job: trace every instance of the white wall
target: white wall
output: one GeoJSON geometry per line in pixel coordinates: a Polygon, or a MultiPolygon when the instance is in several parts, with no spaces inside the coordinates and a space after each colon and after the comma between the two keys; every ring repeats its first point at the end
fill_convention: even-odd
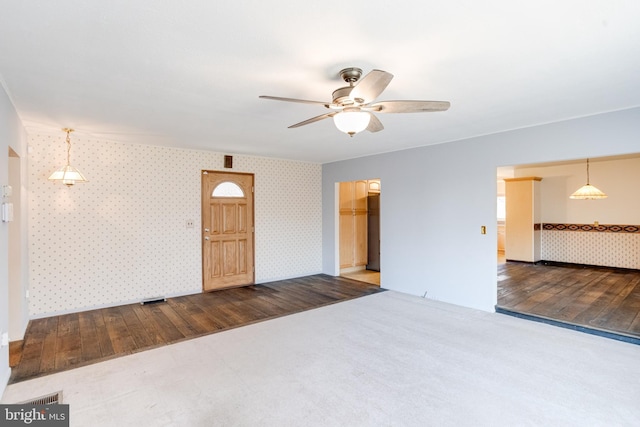
{"type": "MultiPolygon", "coordinates": [[[[99,141],[72,134],[71,164],[83,172],[90,182],[69,188],[47,180],[48,175],[65,162],[64,132],[53,135],[30,135],[29,174],[30,202],[30,316],[35,317],[125,303],[159,295],[170,296],[201,292],[201,169],[223,170],[223,154],[210,152],[99,141]],[[186,228],[188,219],[195,220],[195,228],[186,228]]],[[[257,283],[319,273],[321,269],[321,166],[317,164],[235,155],[232,171],[255,173],[255,262],[257,283]]]]}
{"type": "MultiPolygon", "coordinates": [[[[25,144],[25,136],[22,124],[4,87],[0,86],[0,186],[9,184],[9,146],[18,154],[23,153],[25,144]]],[[[0,221],[0,334],[9,332],[9,229],[9,224],[0,221]]],[[[0,348],[0,395],[2,394],[10,376],[8,345],[0,348]]],[[[9,201],[15,204],[19,204],[20,200],[13,197],[9,199],[0,201],[9,201]]]]}
{"type": "MultiPolygon", "coordinates": [[[[586,183],[586,162],[579,164],[574,164],[516,169],[515,174],[520,177],[529,176],[536,176],[544,178],[541,182],[542,222],[547,223],[559,223],[592,224],[595,220],[602,224],[640,224],[640,158],[603,161],[594,160],[590,161],[590,178],[591,184],[608,194],[608,198],[600,200],[571,200],[568,196],[586,183]]],[[[640,152],[640,141],[636,145],[636,151],[640,152]]]]}
{"type": "MultiPolygon", "coordinates": [[[[378,176],[385,185],[385,195],[381,207],[381,280],[384,287],[416,295],[423,295],[460,305],[492,311],[496,303],[496,167],[632,153],[638,152],[640,136],[640,108],[627,110],[491,135],[445,144],[332,163],[323,165],[323,271],[332,275],[335,271],[335,182],[378,176]],[[487,235],[480,234],[481,225],[487,225],[487,235]]],[[[420,145],[419,136],[414,143],[420,145]]]]}

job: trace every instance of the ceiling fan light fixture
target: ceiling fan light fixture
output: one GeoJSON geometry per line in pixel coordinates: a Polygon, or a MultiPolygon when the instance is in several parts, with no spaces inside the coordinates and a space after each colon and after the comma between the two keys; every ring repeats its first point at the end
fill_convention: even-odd
{"type": "Polygon", "coordinates": [[[351,136],[364,130],[368,127],[370,120],[370,113],[359,111],[349,111],[346,109],[338,113],[333,116],[334,122],[337,128],[341,131],[351,136]]]}

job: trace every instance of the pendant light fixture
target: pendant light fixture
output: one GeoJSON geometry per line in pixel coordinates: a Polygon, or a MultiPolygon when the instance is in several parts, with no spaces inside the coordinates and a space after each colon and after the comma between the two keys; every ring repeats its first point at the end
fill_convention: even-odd
{"type": "Polygon", "coordinates": [[[74,167],[70,165],[70,152],[71,146],[70,137],[70,133],[75,130],[68,128],[61,129],[67,134],[66,138],[67,150],[67,160],[66,165],[55,171],[51,175],[48,179],[55,181],[62,181],[63,184],[69,187],[77,183],[82,183],[88,181],[82,174],[79,170],[74,167]]]}
{"type": "Polygon", "coordinates": [[[607,198],[608,196],[600,190],[589,183],[589,159],[587,159],[587,184],[580,188],[570,196],[571,199],[594,200],[607,198]]]}

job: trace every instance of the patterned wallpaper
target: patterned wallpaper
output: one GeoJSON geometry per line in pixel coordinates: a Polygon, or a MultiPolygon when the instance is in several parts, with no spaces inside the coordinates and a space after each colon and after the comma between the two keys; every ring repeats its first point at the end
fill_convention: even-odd
{"type": "Polygon", "coordinates": [[[545,223],[541,238],[541,256],[543,260],[569,263],[638,269],[640,269],[640,233],[634,232],[629,232],[577,231],[566,229],[548,229],[545,223]]]}
{"type": "MultiPolygon", "coordinates": [[[[69,187],[46,180],[50,173],[65,162],[64,133],[55,135],[35,134],[29,136],[29,190],[30,316],[40,317],[59,312],[79,311],[101,306],[122,304],[160,295],[167,296],[201,292],[200,198],[200,170],[223,170],[224,154],[211,152],[99,141],[72,134],[71,164],[83,172],[90,182],[69,187]],[[195,228],[187,228],[187,219],[195,222],[195,228]]],[[[275,159],[234,155],[234,167],[226,171],[255,173],[255,253],[256,283],[317,273],[322,269],[321,165],[275,159]]]]}

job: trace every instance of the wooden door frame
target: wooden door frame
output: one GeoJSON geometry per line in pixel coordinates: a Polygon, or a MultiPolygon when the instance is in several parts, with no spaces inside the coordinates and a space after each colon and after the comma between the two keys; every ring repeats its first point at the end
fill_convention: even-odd
{"type": "Polygon", "coordinates": [[[252,180],[251,196],[252,208],[250,215],[251,215],[252,225],[251,240],[253,249],[252,252],[252,263],[251,282],[243,285],[229,286],[229,288],[236,287],[247,286],[255,283],[255,199],[255,173],[219,170],[203,169],[200,174],[201,182],[201,212],[200,231],[201,257],[202,293],[211,292],[211,290],[205,290],[205,261],[204,246],[203,242],[204,238],[204,224],[203,211],[205,201],[203,183],[203,175],[208,174],[240,175],[251,176],[252,180]]]}

